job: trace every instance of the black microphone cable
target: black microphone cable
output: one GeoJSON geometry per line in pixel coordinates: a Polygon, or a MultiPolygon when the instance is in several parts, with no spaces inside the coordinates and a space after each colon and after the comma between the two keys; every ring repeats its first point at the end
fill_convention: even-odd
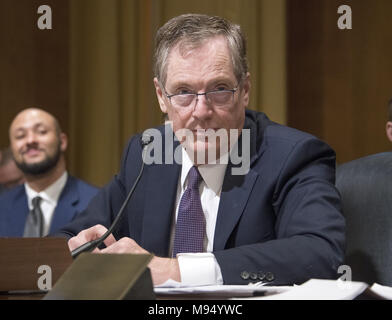
{"type": "Polygon", "coordinates": [[[112,233],[118,222],[121,218],[123,214],[124,210],[128,203],[142,175],[144,167],[145,161],[145,156],[147,152],[148,148],[147,148],[149,144],[153,141],[153,138],[149,135],[146,134],[141,137],[141,142],[143,150],[142,153],[142,165],[139,174],[136,179],[133,186],[129,192],[115,219],[109,229],[102,236],[97,239],[88,242],[82,245],[75,249],[71,252],[71,256],[75,259],[78,255],[84,252],[90,252],[103,243],[104,240],[112,233]]]}

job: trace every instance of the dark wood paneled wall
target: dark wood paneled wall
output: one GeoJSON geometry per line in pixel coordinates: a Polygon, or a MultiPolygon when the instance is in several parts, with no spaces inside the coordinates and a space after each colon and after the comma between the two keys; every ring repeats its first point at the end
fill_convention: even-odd
{"type": "Polygon", "coordinates": [[[52,113],[59,119],[64,131],[68,133],[69,77],[69,56],[68,51],[69,17],[68,0],[47,0],[43,1],[33,0],[0,0],[0,147],[8,146],[8,128],[14,116],[21,110],[27,107],[35,106],[40,107],[52,113]],[[40,15],[37,11],[38,7],[43,4],[51,6],[53,30],[40,30],[37,26],[37,21],[40,15]]]}
{"type": "MultiPolygon", "coordinates": [[[[392,22],[389,15],[392,11],[392,0],[357,0],[353,1],[325,0],[288,0],[287,5],[287,111],[288,125],[313,133],[325,140],[336,150],[339,163],[369,154],[389,150],[392,146],[385,136],[385,123],[387,119],[386,104],[392,96],[392,22]],[[348,4],[352,7],[353,23],[353,30],[339,30],[337,26],[338,13],[337,8],[343,4],[348,4]]],[[[44,2],[37,0],[0,0],[0,147],[8,146],[8,128],[12,119],[18,111],[29,106],[39,106],[53,113],[60,121],[65,131],[69,133],[70,125],[70,109],[69,105],[70,79],[69,63],[70,59],[70,5],[69,0],[48,0],[44,2]],[[39,30],[37,26],[37,8],[43,4],[50,5],[53,11],[53,30],[39,30]]]]}
{"type": "Polygon", "coordinates": [[[338,162],[343,162],[374,153],[391,150],[392,146],[385,136],[385,126],[387,119],[387,103],[392,95],[392,19],[390,18],[392,10],[392,0],[377,0],[373,1],[363,0],[348,1],[328,0],[289,0],[287,4],[288,73],[287,77],[288,103],[288,125],[310,132],[327,141],[336,150],[338,162]],[[342,4],[350,5],[352,12],[352,30],[340,30],[337,26],[338,15],[337,9],[342,4]]]}

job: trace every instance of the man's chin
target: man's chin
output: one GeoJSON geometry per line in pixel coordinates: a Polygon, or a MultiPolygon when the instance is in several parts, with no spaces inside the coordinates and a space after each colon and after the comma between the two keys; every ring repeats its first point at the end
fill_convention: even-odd
{"type": "Polygon", "coordinates": [[[46,158],[48,159],[34,161],[24,162],[17,164],[18,168],[25,174],[30,175],[40,175],[48,173],[51,169],[55,167],[58,161],[58,159],[54,158],[46,158]]]}
{"type": "Polygon", "coordinates": [[[37,155],[35,156],[23,156],[22,159],[23,163],[27,165],[34,165],[41,162],[45,161],[45,155],[37,155]]]}

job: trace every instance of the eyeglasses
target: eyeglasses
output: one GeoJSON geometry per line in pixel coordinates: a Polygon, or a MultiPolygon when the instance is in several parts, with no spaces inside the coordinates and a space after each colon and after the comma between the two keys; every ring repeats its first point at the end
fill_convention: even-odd
{"type": "Polygon", "coordinates": [[[206,99],[209,104],[215,107],[222,108],[230,107],[232,103],[234,98],[234,94],[238,89],[238,84],[237,87],[232,89],[217,90],[213,90],[202,93],[187,93],[173,94],[169,95],[165,89],[165,94],[166,96],[174,107],[182,108],[186,108],[190,107],[193,103],[198,101],[198,97],[204,95],[206,99]]]}

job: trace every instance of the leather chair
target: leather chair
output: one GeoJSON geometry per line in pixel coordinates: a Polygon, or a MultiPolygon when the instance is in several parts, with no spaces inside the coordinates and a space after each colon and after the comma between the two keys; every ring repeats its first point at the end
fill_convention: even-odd
{"type": "Polygon", "coordinates": [[[353,280],[365,282],[369,284],[378,283],[382,285],[392,286],[392,152],[386,152],[371,155],[345,163],[337,167],[336,176],[336,185],[340,192],[342,197],[343,211],[346,218],[346,260],[345,264],[351,267],[353,280]]]}

